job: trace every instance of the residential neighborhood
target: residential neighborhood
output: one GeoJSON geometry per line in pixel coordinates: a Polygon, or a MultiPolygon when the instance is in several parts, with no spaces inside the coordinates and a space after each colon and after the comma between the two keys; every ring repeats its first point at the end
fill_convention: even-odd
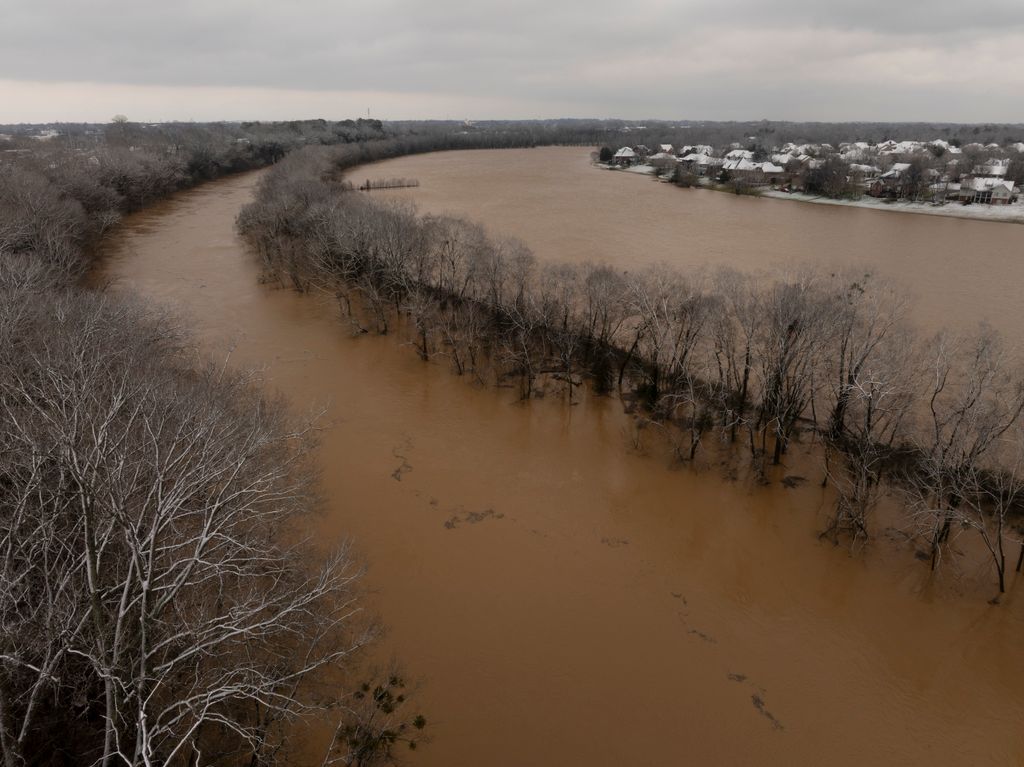
{"type": "Polygon", "coordinates": [[[990,205],[1007,205],[1018,202],[1024,177],[1024,142],[1007,145],[972,143],[961,145],[938,139],[930,141],[888,140],[876,143],[864,142],[786,144],[769,148],[753,143],[747,146],[736,143],[719,148],[704,144],[678,146],[659,144],[656,152],[644,145],[624,146],[613,152],[609,147],[602,149],[598,161],[607,167],[650,173],[683,186],[723,186],[739,193],[768,189],[851,200],[868,196],[885,200],[903,200],[941,205],[947,203],[990,205]]]}

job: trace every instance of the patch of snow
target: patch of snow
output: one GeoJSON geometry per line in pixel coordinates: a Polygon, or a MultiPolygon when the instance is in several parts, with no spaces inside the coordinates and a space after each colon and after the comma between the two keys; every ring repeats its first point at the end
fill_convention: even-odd
{"type": "Polygon", "coordinates": [[[657,170],[655,168],[649,165],[637,164],[625,168],[621,168],[622,171],[627,172],[648,175],[654,174],[657,170]]]}
{"type": "Polygon", "coordinates": [[[773,190],[763,190],[760,195],[769,198],[848,207],[856,207],[895,212],[924,214],[969,219],[996,221],[1024,224],[1024,203],[1017,203],[1006,205],[997,205],[977,204],[965,205],[953,202],[937,205],[931,203],[902,201],[888,202],[878,198],[864,197],[857,200],[840,200],[798,193],[789,193],[773,190]]]}

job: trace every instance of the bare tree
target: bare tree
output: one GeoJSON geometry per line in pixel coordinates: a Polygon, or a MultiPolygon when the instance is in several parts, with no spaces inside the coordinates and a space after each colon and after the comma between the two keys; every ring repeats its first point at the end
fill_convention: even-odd
{"type": "Polygon", "coordinates": [[[914,400],[914,384],[910,336],[903,333],[891,333],[871,349],[871,354],[848,369],[842,389],[843,403],[842,430],[827,430],[824,439],[826,481],[831,481],[837,493],[835,510],[824,533],[837,542],[841,536],[848,536],[853,547],[867,540],[869,517],[883,492],[883,475],[894,462],[914,400]]]}
{"type": "Polygon", "coordinates": [[[282,405],[259,398],[247,377],[194,360],[169,322],[103,296],[72,293],[49,300],[5,297],[21,308],[3,313],[4,323],[17,322],[16,342],[0,352],[0,566],[5,574],[0,589],[0,712],[0,746],[8,763],[16,764],[46,739],[41,710],[66,705],[98,709],[102,726],[76,743],[103,765],[200,762],[228,747],[257,756],[282,738],[281,722],[319,709],[304,684],[312,675],[343,662],[371,636],[357,601],[360,568],[346,547],[324,557],[295,534],[297,520],[314,508],[313,478],[305,458],[311,439],[310,427],[291,425],[282,405]]]}
{"type": "MultiPolygon", "coordinates": [[[[999,594],[1005,593],[1007,568],[1006,551],[1012,531],[1010,523],[1011,515],[1020,511],[1024,495],[1024,434],[1019,423],[992,447],[994,460],[986,461],[987,466],[975,464],[965,469],[961,485],[962,502],[956,507],[956,523],[977,532],[991,559],[995,571],[999,594]]],[[[992,602],[999,602],[999,595],[992,602]]],[[[1024,552],[1024,541],[1021,545],[1024,552]]]]}
{"type": "Polygon", "coordinates": [[[864,369],[871,366],[890,335],[894,333],[904,318],[905,298],[899,290],[888,284],[882,284],[870,274],[842,274],[832,277],[835,284],[835,298],[832,308],[832,319],[836,332],[831,336],[830,387],[831,408],[827,428],[830,436],[841,437],[846,427],[846,418],[852,396],[861,396],[862,388],[860,383],[864,369]]]}
{"type": "Polygon", "coordinates": [[[832,330],[830,319],[830,304],[819,289],[814,275],[805,273],[779,279],[765,292],[760,312],[761,322],[754,353],[760,362],[759,383],[761,394],[758,422],[762,438],[762,450],[766,450],[767,435],[770,431],[774,440],[773,464],[779,464],[799,420],[813,400],[816,388],[821,383],[820,352],[832,330]]]}
{"type": "Polygon", "coordinates": [[[975,335],[964,339],[941,333],[930,342],[928,363],[929,381],[925,396],[928,408],[916,438],[918,456],[906,482],[912,513],[930,548],[932,570],[938,566],[944,546],[949,543],[960,505],[970,491],[973,479],[994,444],[1016,424],[1024,407],[1024,388],[995,331],[984,325],[975,335]]]}
{"type": "Polygon", "coordinates": [[[760,299],[753,277],[729,269],[721,269],[714,276],[717,306],[712,309],[711,332],[715,370],[713,396],[720,413],[723,432],[728,432],[729,442],[735,442],[738,426],[747,424],[752,458],[755,452],[753,424],[748,414],[754,365],[754,346],[760,322],[760,299]]]}

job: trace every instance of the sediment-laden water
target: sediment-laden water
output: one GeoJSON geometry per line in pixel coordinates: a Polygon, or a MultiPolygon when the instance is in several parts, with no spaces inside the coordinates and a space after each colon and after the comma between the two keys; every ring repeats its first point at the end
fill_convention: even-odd
{"type": "MultiPolygon", "coordinates": [[[[817,539],[823,497],[814,461],[797,462],[764,487],[723,479],[720,469],[669,468],[652,444],[647,455],[630,447],[630,423],[616,400],[594,398],[571,408],[554,396],[522,405],[509,390],[480,388],[450,373],[441,358],[427,365],[395,338],[351,337],[332,304],[260,284],[258,267],[233,231],[234,217],[251,196],[257,173],[208,184],[127,219],[96,277],[183,312],[208,351],[263,370],[267,386],[284,393],[299,411],[325,410],[319,453],[327,505],[314,535],[324,540],[352,535],[370,564],[366,584],[388,630],[380,655],[396,654],[425,683],[421,702],[435,740],[414,758],[415,765],[563,765],[1024,764],[1024,608],[1016,582],[999,607],[986,604],[995,590],[985,561],[968,557],[933,582],[896,530],[877,529],[877,541],[857,557],[817,539]],[[786,473],[809,478],[789,489],[778,480],[786,473]]],[[[819,255],[840,264],[850,253],[875,254],[885,269],[912,274],[910,262],[933,265],[922,278],[946,292],[949,317],[973,315],[949,297],[974,295],[980,270],[947,263],[954,254],[1019,273],[1007,260],[1021,227],[829,208],[684,191],[589,169],[584,149],[437,154],[374,166],[370,177],[419,177],[421,188],[404,192],[426,208],[465,211],[498,232],[522,235],[541,255],[614,261],[629,268],[654,259],[760,265],[785,255],[819,255]]],[[[1022,282],[1007,277],[988,303],[993,313],[1022,282]]],[[[943,302],[923,303],[922,321],[937,318],[943,302]]]]}
{"type": "Polygon", "coordinates": [[[491,232],[523,239],[541,259],[609,263],[626,270],[661,261],[687,269],[725,265],[749,271],[812,264],[831,270],[860,265],[881,277],[899,282],[914,298],[911,316],[928,332],[942,326],[971,331],[983,318],[1018,343],[1024,343],[1024,313],[1021,309],[1021,290],[1024,285],[1024,226],[1012,223],[977,221],[733,195],[702,189],[681,189],[653,181],[650,176],[592,168],[589,149],[580,147],[546,147],[533,149],[456,151],[403,157],[352,170],[348,176],[357,184],[368,178],[410,177],[420,181],[415,189],[370,192],[375,196],[413,200],[424,213],[452,212],[486,224],[491,232]]]}

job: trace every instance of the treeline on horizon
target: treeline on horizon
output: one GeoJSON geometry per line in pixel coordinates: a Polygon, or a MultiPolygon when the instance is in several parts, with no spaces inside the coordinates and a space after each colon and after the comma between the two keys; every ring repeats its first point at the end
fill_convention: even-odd
{"type": "MultiPolygon", "coordinates": [[[[998,143],[1003,146],[1024,141],[1024,123],[885,122],[869,121],[830,122],[769,120],[731,121],[699,120],[642,120],[565,118],[538,120],[407,120],[385,121],[370,119],[336,121],[317,119],[271,122],[248,121],[203,123],[181,122],[157,123],[126,123],[137,141],[146,143],[196,132],[218,134],[233,140],[246,139],[260,145],[292,147],[298,134],[308,144],[351,143],[401,135],[456,135],[518,136],[520,142],[528,140],[535,144],[600,144],[604,143],[645,144],[652,148],[665,142],[678,146],[705,144],[721,148],[736,143],[745,147],[813,143],[870,142],[941,139],[955,145],[998,143]]],[[[9,142],[0,141],[0,155],[5,148],[36,148],[43,143],[56,142],[83,148],[107,141],[110,125],[82,123],[0,124],[0,133],[10,136],[9,142]],[[55,130],[60,134],[48,142],[36,141],[30,137],[44,128],[55,130]]]]}
{"type": "Polygon", "coordinates": [[[204,180],[268,164],[309,143],[380,140],[386,135],[379,124],[359,121],[326,131],[321,123],[253,126],[227,131],[216,125],[164,126],[158,131],[118,120],[96,134],[32,142],[29,151],[0,152],[0,764],[19,765],[280,764],[290,759],[289,734],[299,720],[317,718],[336,734],[324,757],[332,763],[389,764],[394,748],[416,746],[426,721],[410,712],[400,672],[366,669],[359,652],[378,632],[361,599],[361,563],[344,541],[330,548],[301,534],[320,505],[309,455],[314,442],[310,423],[291,417],[283,403],[264,394],[253,377],[199,356],[185,326],[166,313],[127,295],[85,286],[82,280],[119,217],[204,180]]]}
{"type": "MultiPolygon", "coordinates": [[[[747,274],[729,270],[683,272],[663,266],[627,273],[608,265],[540,262],[520,241],[491,239],[478,224],[449,216],[420,216],[408,205],[375,201],[338,179],[341,170],[400,151],[399,145],[384,141],[365,147],[308,148],[289,156],[261,181],[256,200],[239,215],[239,228],[258,253],[269,276],[299,290],[322,289],[333,295],[357,332],[407,332],[424,361],[442,355],[456,372],[494,383],[517,382],[521,397],[529,398],[553,380],[570,400],[585,379],[599,392],[617,391],[649,428],[664,432],[681,460],[693,460],[701,449],[743,451],[758,477],[780,462],[794,441],[807,437],[822,441],[826,479],[835,489],[836,503],[824,535],[856,544],[868,539],[873,509],[890,492],[900,500],[910,530],[934,569],[954,551],[958,534],[973,529],[991,557],[1000,593],[1006,588],[1007,550],[1021,532],[1024,384],[1021,367],[992,328],[921,338],[906,321],[907,301],[899,289],[863,272],[827,273],[807,267],[779,273],[747,274]]],[[[1015,569],[1024,562],[1022,542],[1015,569]]]]}

